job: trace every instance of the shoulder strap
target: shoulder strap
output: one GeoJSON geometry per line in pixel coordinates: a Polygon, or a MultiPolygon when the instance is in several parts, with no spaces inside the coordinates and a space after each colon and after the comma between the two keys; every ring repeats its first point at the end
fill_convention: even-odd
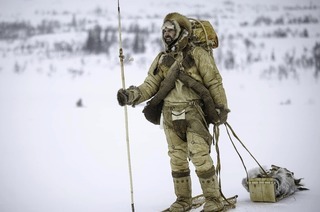
{"type": "Polygon", "coordinates": [[[183,56],[184,58],[182,64],[185,69],[188,69],[195,65],[195,63],[192,53],[193,49],[194,51],[194,46],[188,45],[183,52],[183,56]]]}
{"type": "Polygon", "coordinates": [[[153,71],[153,75],[157,75],[157,74],[159,71],[159,65],[162,55],[166,53],[163,52],[160,52],[157,56],[158,59],[156,67],[153,71]]]}

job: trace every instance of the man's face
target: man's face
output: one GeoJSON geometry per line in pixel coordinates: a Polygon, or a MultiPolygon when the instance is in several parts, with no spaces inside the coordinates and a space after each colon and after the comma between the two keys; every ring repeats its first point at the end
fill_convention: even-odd
{"type": "Polygon", "coordinates": [[[171,22],[167,21],[168,22],[165,22],[162,28],[162,32],[164,40],[167,44],[170,44],[174,39],[176,35],[176,31],[174,26],[171,22]]]}

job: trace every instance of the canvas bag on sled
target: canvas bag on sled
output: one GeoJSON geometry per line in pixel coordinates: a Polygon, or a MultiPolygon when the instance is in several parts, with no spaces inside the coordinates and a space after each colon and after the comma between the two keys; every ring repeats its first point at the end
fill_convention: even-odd
{"type": "Polygon", "coordinates": [[[249,179],[248,185],[249,187],[250,197],[251,201],[256,202],[277,202],[279,199],[276,198],[275,189],[275,182],[273,178],[251,178],[253,179],[249,179]]]}

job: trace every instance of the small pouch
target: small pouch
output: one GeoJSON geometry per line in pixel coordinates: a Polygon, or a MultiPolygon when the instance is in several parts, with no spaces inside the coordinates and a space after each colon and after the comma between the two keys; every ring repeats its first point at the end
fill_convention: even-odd
{"type": "Polygon", "coordinates": [[[185,109],[181,111],[173,111],[171,112],[172,116],[172,119],[173,127],[176,132],[185,133],[187,129],[187,123],[185,117],[185,109]]]}
{"type": "Polygon", "coordinates": [[[185,109],[181,111],[174,111],[170,112],[172,113],[172,121],[181,120],[185,120],[185,109]]]}

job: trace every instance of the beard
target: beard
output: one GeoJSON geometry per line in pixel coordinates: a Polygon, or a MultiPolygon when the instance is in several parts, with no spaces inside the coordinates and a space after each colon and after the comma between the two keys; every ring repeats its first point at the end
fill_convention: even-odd
{"type": "Polygon", "coordinates": [[[173,42],[173,38],[169,36],[168,36],[164,37],[164,39],[165,43],[169,45],[169,44],[173,42]]]}

